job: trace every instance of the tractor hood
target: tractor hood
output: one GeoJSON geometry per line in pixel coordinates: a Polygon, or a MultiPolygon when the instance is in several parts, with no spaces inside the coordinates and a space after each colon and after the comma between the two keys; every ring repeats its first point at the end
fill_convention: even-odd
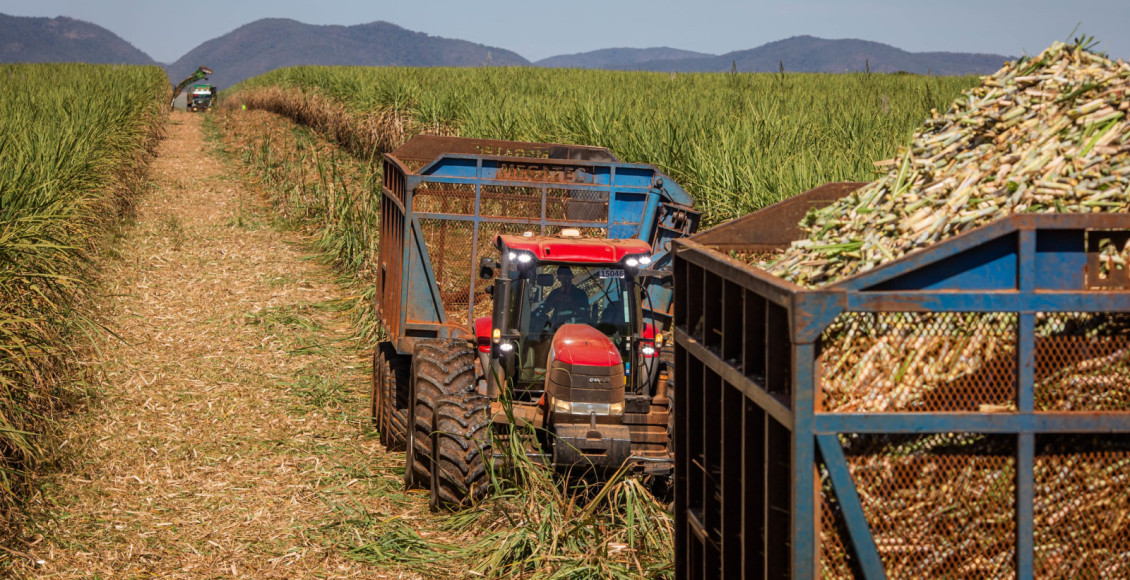
{"type": "Polygon", "coordinates": [[[558,361],[571,365],[601,367],[622,366],[622,359],[619,352],[611,340],[601,332],[590,326],[582,324],[565,324],[558,329],[553,338],[552,346],[553,358],[558,361]]]}

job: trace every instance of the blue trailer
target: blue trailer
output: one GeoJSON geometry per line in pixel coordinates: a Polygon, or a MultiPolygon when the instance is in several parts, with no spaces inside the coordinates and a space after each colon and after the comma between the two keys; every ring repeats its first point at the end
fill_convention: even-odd
{"type": "MultiPolygon", "coordinates": [[[[613,270],[591,269],[590,285],[611,284],[610,272],[623,280],[625,317],[629,301],[640,306],[643,335],[618,339],[630,388],[644,368],[631,365],[632,349],[656,342],[670,327],[672,302],[670,286],[649,272],[670,271],[670,241],[694,232],[699,221],[690,194],[652,165],[623,163],[605,148],[431,136],[418,136],[384,157],[380,215],[380,242],[376,292],[384,339],[374,352],[372,413],[386,447],[409,452],[409,463],[430,452],[422,447],[414,453],[412,439],[431,430],[417,426],[412,414],[421,404],[426,422],[438,400],[422,400],[413,388],[429,370],[414,364],[421,349],[432,349],[426,361],[439,372],[462,360],[462,350],[479,341],[475,374],[481,379],[488,368],[506,369],[508,359],[497,351],[526,343],[516,321],[508,321],[499,303],[509,301],[511,289],[521,287],[540,296],[551,288],[544,271],[533,278],[533,265],[568,269],[568,259],[555,253],[567,247],[624,255],[629,245],[636,254],[612,263],[613,270]],[[507,235],[540,242],[523,250],[515,250],[523,244],[507,235]],[[520,269],[514,261],[519,254],[534,261],[520,269]],[[499,255],[507,243],[514,257],[499,255]],[[500,334],[491,346],[491,329],[500,334]]],[[[632,422],[632,447],[645,443],[667,449],[667,398],[660,397],[662,413],[656,414],[655,400],[635,402],[630,391],[626,403],[600,403],[623,411],[626,422],[632,422]]],[[[541,360],[524,380],[532,384],[545,377],[547,365],[541,360]]],[[[610,312],[593,298],[589,320],[596,327],[594,312],[610,312]]],[[[530,403],[530,421],[545,408],[535,397],[530,403]]],[[[448,387],[428,378],[436,389],[424,399],[439,397],[448,387]]],[[[589,255],[580,261],[590,265],[599,260],[589,255]]],[[[408,485],[427,483],[414,480],[409,468],[408,485]]],[[[416,472],[431,473],[423,466],[416,472]]]]}
{"type": "Polygon", "coordinates": [[[1026,214],[1009,216],[864,272],[814,289],[797,286],[751,265],[804,236],[795,225],[809,208],[824,206],[862,184],[831,184],[675,243],[674,255],[676,419],[676,561],[678,578],[955,577],[1127,577],[1130,573],[1130,281],[1124,259],[1109,260],[1111,247],[1123,253],[1130,238],[1130,214],[1026,214]]]}

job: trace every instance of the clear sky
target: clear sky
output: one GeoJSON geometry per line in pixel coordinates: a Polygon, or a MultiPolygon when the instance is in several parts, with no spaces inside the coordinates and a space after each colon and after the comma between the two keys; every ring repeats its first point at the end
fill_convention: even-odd
{"type": "Polygon", "coordinates": [[[1056,40],[1069,40],[1073,29],[1097,38],[1110,57],[1130,60],[1130,0],[947,0],[924,2],[913,0],[779,0],[774,2],[723,0],[417,0],[0,0],[0,13],[21,16],[67,16],[90,21],[107,28],[160,62],[172,62],[203,42],[263,17],[291,18],[305,23],[349,25],[381,20],[430,35],[461,39],[511,50],[530,60],[603,48],[664,46],[715,54],[753,48],[769,42],[803,34],[829,38],[856,38],[881,42],[912,52],[933,51],[978,52],[1015,56],[1038,53],[1056,40]]]}

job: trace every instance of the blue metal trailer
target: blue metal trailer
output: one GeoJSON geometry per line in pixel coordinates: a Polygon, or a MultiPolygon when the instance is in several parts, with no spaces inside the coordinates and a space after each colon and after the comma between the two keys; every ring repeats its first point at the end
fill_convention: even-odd
{"type": "Polygon", "coordinates": [[[977,577],[1129,576],[1130,566],[1130,281],[1124,261],[1103,259],[1112,247],[1123,253],[1130,236],[1130,214],[1026,214],[1009,216],[865,272],[815,289],[796,286],[749,264],[803,236],[795,224],[808,208],[825,205],[862,184],[831,184],[675,243],[674,259],[676,416],[676,558],[678,578],[977,577]]]}

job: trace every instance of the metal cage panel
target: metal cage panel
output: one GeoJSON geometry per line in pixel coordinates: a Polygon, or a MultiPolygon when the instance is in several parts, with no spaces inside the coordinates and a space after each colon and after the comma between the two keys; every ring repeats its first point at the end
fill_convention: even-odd
{"type": "Polygon", "coordinates": [[[826,187],[676,243],[674,266],[676,348],[676,565],[679,578],[950,577],[1057,577],[1069,573],[1122,577],[1130,560],[1127,471],[1130,461],[1130,277],[1115,263],[1103,264],[1104,239],[1117,241],[1130,230],[1130,215],[1012,215],[866,272],[816,289],[802,289],[743,261],[775,250],[788,235],[773,216],[797,214],[791,203],[810,207],[835,200],[826,187]]]}
{"type": "MultiPolygon", "coordinates": [[[[470,335],[475,317],[490,315],[490,301],[483,284],[476,281],[480,258],[494,255],[493,238],[502,233],[552,235],[566,228],[578,228],[584,236],[646,239],[652,244],[656,269],[670,264],[670,240],[693,232],[699,223],[689,195],[652,166],[622,163],[603,148],[420,136],[385,157],[381,210],[380,273],[378,295],[382,323],[399,351],[407,354],[416,338],[470,335]]],[[[651,314],[660,329],[665,328],[671,301],[671,293],[657,282],[649,283],[651,314]]]]}

